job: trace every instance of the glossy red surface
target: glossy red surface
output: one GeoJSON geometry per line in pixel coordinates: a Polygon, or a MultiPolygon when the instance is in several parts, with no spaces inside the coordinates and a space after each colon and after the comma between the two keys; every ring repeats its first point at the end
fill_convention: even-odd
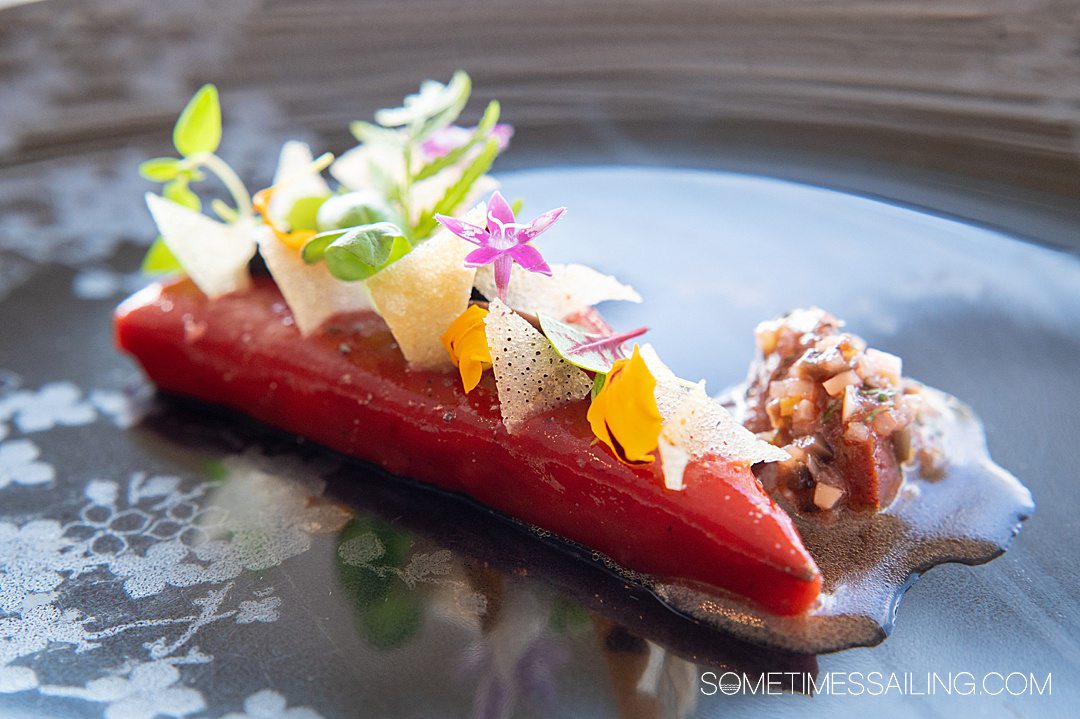
{"type": "Polygon", "coordinates": [[[788,517],[767,495],[747,467],[714,456],[689,465],[684,492],[664,490],[658,465],[632,468],[621,464],[594,440],[585,419],[587,402],[565,406],[551,416],[532,418],[521,433],[509,436],[500,422],[495,384],[488,372],[475,391],[465,396],[456,373],[409,370],[383,321],[372,312],[338,317],[312,336],[301,338],[274,283],[261,277],[250,291],[210,301],[188,280],[145,289],[122,304],[115,315],[116,343],[139,361],[151,380],[164,390],[237,409],[256,419],[379,466],[393,474],[413,478],[466,495],[498,511],[604,553],[624,567],[661,578],[683,580],[735,592],[778,614],[800,613],[812,605],[820,590],[821,576],[788,517]]]}

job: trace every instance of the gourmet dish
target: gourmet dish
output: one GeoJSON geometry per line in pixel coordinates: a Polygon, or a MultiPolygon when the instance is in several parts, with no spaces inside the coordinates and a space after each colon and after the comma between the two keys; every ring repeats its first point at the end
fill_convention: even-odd
{"type": "Polygon", "coordinates": [[[1026,489],[986,457],[980,428],[970,411],[946,395],[904,376],[901,358],[871,347],[822,308],[799,309],[760,325],[755,336],[758,354],[743,385],[717,396],[673,371],[639,330],[614,329],[595,307],[606,301],[643,301],[634,289],[592,267],[547,261],[543,233],[564,219],[565,207],[534,213],[525,200],[506,200],[488,171],[513,134],[492,100],[474,128],[456,125],[470,95],[470,78],[459,71],[446,85],[428,80],[402,103],[350,128],[360,144],[337,159],[294,141],[283,146],[272,185],[252,195],[219,155],[221,116],[216,88],[206,86],[187,104],[173,134],[179,157],[149,160],[141,172],[164,187],[146,200],[160,233],[145,260],[145,270],[174,276],[132,295],[115,312],[115,338],[161,390],[233,409],[386,470],[460,494],[592,554],[650,588],[677,610],[760,641],[811,652],[881,639],[859,617],[884,627],[909,577],[941,561],[983,562],[1000,553],[1032,507],[1026,489]],[[216,176],[232,201],[213,200],[206,215],[191,184],[216,176]]]}

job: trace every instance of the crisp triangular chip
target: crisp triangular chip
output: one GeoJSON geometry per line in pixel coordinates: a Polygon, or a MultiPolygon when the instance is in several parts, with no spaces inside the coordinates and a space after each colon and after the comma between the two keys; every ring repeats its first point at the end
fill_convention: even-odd
{"type": "Polygon", "coordinates": [[[689,461],[714,452],[723,458],[751,465],[759,462],[782,461],[791,458],[785,451],[760,439],[736,421],[720,402],[706,394],[703,381],[685,395],[684,401],[664,423],[659,438],[659,448],[666,487],[670,489],[682,490],[684,470],[689,461]]]}
{"type": "MultiPolygon", "coordinates": [[[[440,339],[441,335],[468,306],[475,270],[464,266],[464,257],[476,247],[443,228],[408,254],[366,280],[367,285],[376,306],[388,325],[408,362],[415,367],[424,368],[452,367],[452,363],[440,339]]],[[[473,224],[483,224],[486,210],[482,203],[462,218],[473,224]]]]}
{"type": "Polygon", "coordinates": [[[529,418],[587,396],[593,384],[584,372],[559,357],[543,334],[497,299],[493,299],[489,305],[489,311],[486,321],[486,330],[498,392],[501,415],[508,432],[513,433],[529,418]]]}
{"type": "MultiPolygon", "coordinates": [[[[587,266],[574,264],[551,264],[552,277],[526,271],[519,266],[514,266],[507,294],[507,303],[512,309],[537,314],[541,313],[562,320],[602,302],[612,300],[641,302],[641,297],[632,287],[623,284],[612,276],[603,274],[587,266]]],[[[477,270],[475,287],[489,299],[497,295],[492,267],[486,266],[477,270]]]]}
{"type": "Polygon", "coordinates": [[[296,324],[302,335],[310,334],[332,316],[341,313],[371,309],[373,305],[365,283],[361,281],[345,282],[332,276],[324,263],[308,264],[301,258],[297,250],[287,246],[268,228],[264,228],[258,234],[259,249],[267,267],[290,309],[296,324]]]}
{"type": "Polygon", "coordinates": [[[330,174],[344,186],[352,191],[377,189],[381,187],[379,174],[395,182],[402,182],[403,168],[400,150],[388,144],[370,142],[356,146],[343,154],[329,167],[330,174]]]}
{"type": "Polygon", "coordinates": [[[313,170],[314,159],[309,146],[305,142],[289,141],[282,145],[273,182],[274,190],[269,207],[269,212],[276,222],[282,222],[297,200],[305,197],[329,195],[332,191],[319,172],[313,170]]]}
{"type": "Polygon", "coordinates": [[[253,237],[254,223],[244,219],[232,224],[226,224],[152,193],[146,193],[146,202],[161,235],[166,245],[195,284],[210,298],[249,288],[251,282],[247,266],[257,249],[253,237]]]}
{"type": "Polygon", "coordinates": [[[656,387],[654,392],[660,414],[666,421],[670,420],[683,404],[694,385],[687,381],[680,379],[660,358],[651,344],[647,343],[638,346],[641,356],[656,380],[656,387]]]}

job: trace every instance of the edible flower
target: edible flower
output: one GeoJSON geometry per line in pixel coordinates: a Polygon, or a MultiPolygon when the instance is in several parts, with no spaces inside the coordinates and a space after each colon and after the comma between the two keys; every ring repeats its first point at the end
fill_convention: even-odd
{"type": "Polygon", "coordinates": [[[477,305],[471,305],[455,320],[441,337],[442,342],[454,363],[458,368],[466,394],[475,388],[481,379],[483,371],[493,365],[485,329],[485,320],[489,311],[477,305]]]}
{"type": "Polygon", "coordinates": [[[505,302],[512,269],[515,262],[528,271],[550,276],[552,271],[538,250],[531,244],[532,240],[545,231],[562,216],[566,208],[560,207],[544,213],[527,224],[517,223],[512,209],[500,193],[496,191],[489,201],[486,227],[482,228],[452,217],[436,214],[435,219],[454,234],[479,247],[465,256],[465,267],[472,268],[492,264],[498,298],[505,302]]]}
{"type": "MultiPolygon", "coordinates": [[[[431,123],[433,118],[450,115],[449,123],[455,119],[467,102],[471,89],[471,80],[465,72],[458,70],[447,84],[432,80],[426,80],[421,83],[418,93],[411,94],[405,97],[402,107],[383,109],[375,113],[376,122],[384,128],[408,126],[415,131],[420,126],[431,123]]],[[[441,123],[433,126],[440,127],[441,123]]]]}
{"type": "Polygon", "coordinates": [[[610,448],[619,460],[630,465],[651,463],[655,460],[652,451],[656,449],[663,422],[655,397],[656,380],[646,364],[636,344],[630,359],[619,359],[614,363],[601,388],[593,399],[587,414],[587,419],[596,437],[610,448]]]}
{"type": "MultiPolygon", "coordinates": [[[[485,129],[481,127],[468,128],[457,125],[449,125],[436,131],[420,143],[420,148],[424,158],[428,160],[447,156],[452,152],[476,142],[476,133],[485,129]]],[[[500,152],[507,148],[514,131],[512,125],[505,123],[497,123],[483,136],[495,138],[500,152]]]]}

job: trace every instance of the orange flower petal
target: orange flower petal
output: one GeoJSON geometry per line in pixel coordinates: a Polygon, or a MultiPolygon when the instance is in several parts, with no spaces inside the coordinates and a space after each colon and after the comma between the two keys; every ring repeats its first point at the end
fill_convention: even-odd
{"type": "Polygon", "coordinates": [[[471,305],[455,320],[441,337],[442,342],[453,362],[459,369],[465,391],[469,392],[477,386],[485,369],[491,366],[492,360],[485,330],[485,321],[488,311],[476,305],[471,305]]]}

